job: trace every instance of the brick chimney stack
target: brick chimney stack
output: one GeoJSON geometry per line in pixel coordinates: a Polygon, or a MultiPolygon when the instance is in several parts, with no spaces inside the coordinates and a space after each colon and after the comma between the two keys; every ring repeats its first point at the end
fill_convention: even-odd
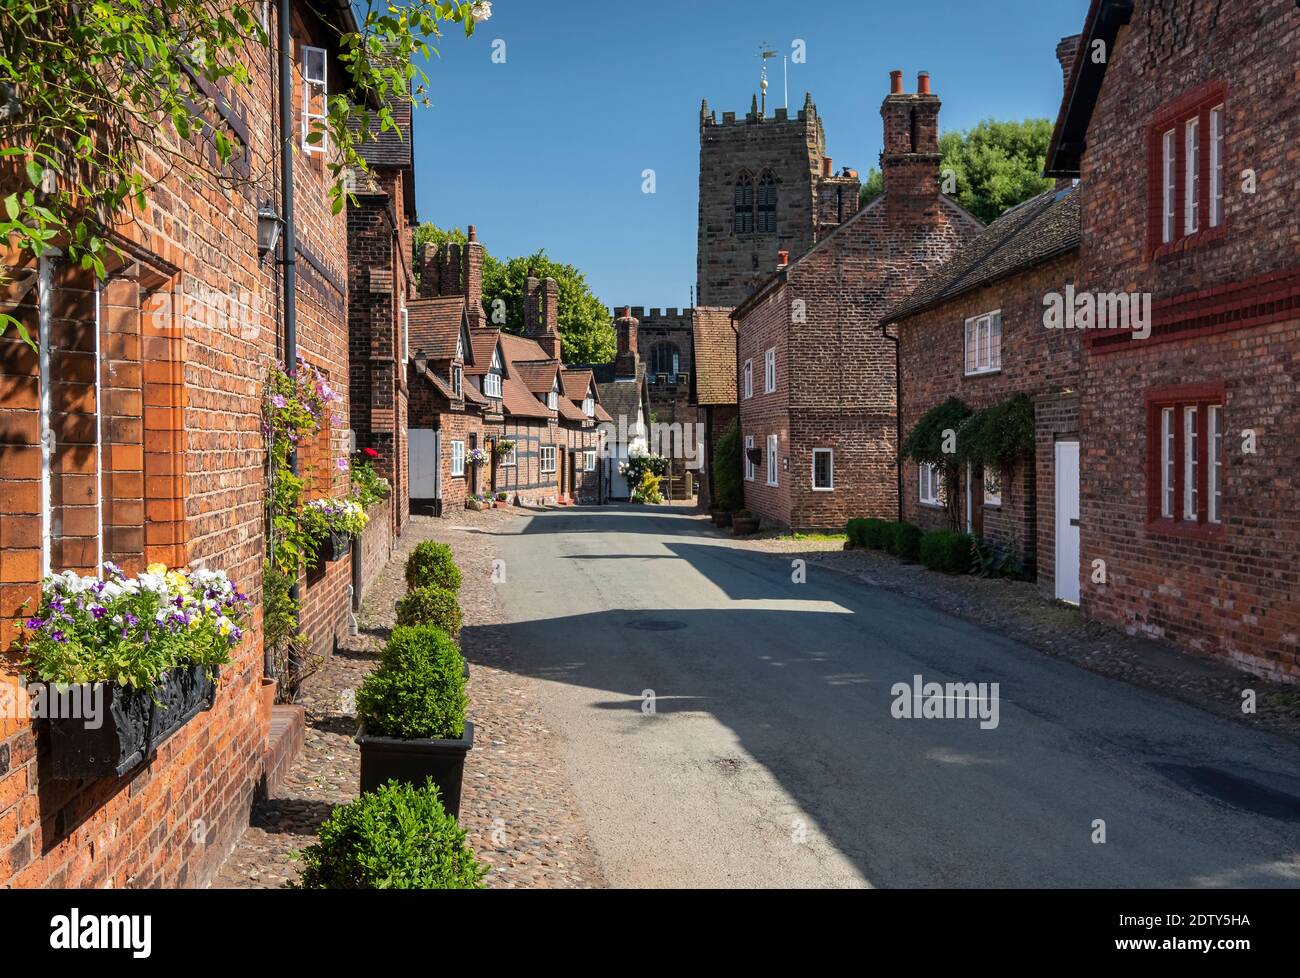
{"type": "MultiPolygon", "coordinates": [[[[1077,34],[1061,39],[1056,48],[1056,56],[1061,67],[1063,78],[1063,87],[1067,92],[1082,40],[1082,34],[1077,34]]],[[[1073,185],[1072,177],[1057,178],[1056,185],[1057,190],[1065,189],[1073,185]]]]}
{"type": "Polygon", "coordinates": [[[423,248],[421,259],[421,272],[418,298],[431,298],[439,296],[440,278],[440,247],[428,242],[423,248]]]}
{"type": "Polygon", "coordinates": [[[930,79],[927,71],[918,74],[918,92],[913,94],[903,92],[902,71],[891,72],[891,92],[884,100],[881,111],[884,127],[884,148],[881,154],[881,166],[887,203],[889,198],[931,199],[937,204],[939,196],[939,175],[941,159],[938,142],[938,119],[941,102],[930,90],[930,79]]]}
{"type": "Polygon", "coordinates": [[[638,371],[639,358],[637,332],[639,321],[632,316],[630,308],[625,307],[623,314],[615,320],[618,347],[615,363],[615,377],[635,377],[638,371]]]}
{"type": "Polygon", "coordinates": [[[481,328],[489,325],[484,311],[482,294],[483,278],[484,248],[477,238],[475,225],[468,225],[468,239],[462,251],[462,258],[467,315],[470,328],[481,328]]]}
{"type": "Polygon", "coordinates": [[[531,268],[525,283],[524,300],[524,335],[537,341],[552,359],[561,360],[561,340],[558,330],[558,310],[559,292],[558,283],[554,278],[538,279],[531,268]]]}

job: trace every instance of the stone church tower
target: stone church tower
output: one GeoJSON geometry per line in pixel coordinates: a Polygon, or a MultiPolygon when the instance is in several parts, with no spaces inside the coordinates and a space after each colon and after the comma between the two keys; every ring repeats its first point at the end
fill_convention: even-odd
{"type": "Polygon", "coordinates": [[[810,94],[795,118],[781,107],[771,119],[761,113],[756,97],[743,120],[730,111],[723,114],[721,125],[704,100],[700,116],[700,165],[696,303],[700,306],[736,307],[755,287],[775,271],[781,251],[797,258],[857,210],[860,183],[856,172],[848,169],[835,176],[830,158],[825,155],[825,133],[810,94]]]}

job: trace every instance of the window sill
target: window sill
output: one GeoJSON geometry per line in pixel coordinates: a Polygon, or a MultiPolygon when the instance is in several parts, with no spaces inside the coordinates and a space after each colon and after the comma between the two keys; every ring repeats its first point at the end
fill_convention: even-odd
{"type": "Polygon", "coordinates": [[[817,492],[829,493],[834,491],[834,487],[819,487],[813,486],[810,491],[817,492]]]}
{"type": "Polygon", "coordinates": [[[1223,523],[1203,523],[1163,518],[1157,518],[1147,522],[1143,529],[1150,534],[1162,536],[1212,540],[1217,540],[1225,536],[1225,527],[1223,523]]]}
{"type": "Polygon", "coordinates": [[[982,508],[988,510],[988,509],[997,510],[1001,509],[1003,505],[1002,501],[990,502],[987,501],[982,504],[982,508]]]}
{"type": "Polygon", "coordinates": [[[963,373],[963,379],[976,379],[984,377],[995,376],[1002,373],[1002,367],[994,369],[984,370],[963,373]]]}
{"type": "Polygon", "coordinates": [[[1226,221],[1215,227],[1202,230],[1169,243],[1155,246],[1151,251],[1149,260],[1158,262],[1170,260],[1179,256],[1185,252],[1209,245],[1225,237],[1227,232],[1227,225],[1226,221]]]}
{"type": "Polygon", "coordinates": [[[917,504],[923,508],[932,510],[943,511],[947,508],[945,504],[936,502],[930,502],[922,500],[917,504]]]}

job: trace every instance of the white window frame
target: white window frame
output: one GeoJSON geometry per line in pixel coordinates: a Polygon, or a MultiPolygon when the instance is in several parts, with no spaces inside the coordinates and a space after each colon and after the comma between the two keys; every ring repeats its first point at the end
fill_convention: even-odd
{"type": "Polygon", "coordinates": [[[558,410],[558,389],[554,384],[551,390],[547,395],[546,405],[549,410],[558,410]]]}
{"type": "Polygon", "coordinates": [[[517,464],[517,442],[508,451],[503,454],[498,464],[498,468],[515,467],[517,464]]]}
{"type": "Polygon", "coordinates": [[[964,372],[966,376],[996,373],[1001,370],[1001,309],[970,318],[965,321],[963,339],[964,372]],[[972,333],[974,333],[974,362],[972,362],[972,333]]]}
{"type": "Polygon", "coordinates": [[[921,504],[929,506],[945,506],[944,475],[941,467],[922,462],[918,464],[918,499],[921,504]]]}
{"type": "Polygon", "coordinates": [[[813,492],[834,492],[834,451],[830,448],[814,448],[812,452],[811,477],[811,487],[813,492]],[[817,474],[817,461],[820,454],[828,457],[828,467],[829,485],[818,485],[817,474]]]}
{"type": "Polygon", "coordinates": [[[401,357],[403,363],[409,362],[410,356],[409,309],[403,305],[400,310],[401,346],[401,357]]]}
{"type": "Polygon", "coordinates": [[[322,139],[316,143],[308,142],[308,136],[312,130],[312,123],[319,121],[323,123],[328,115],[328,53],[326,49],[307,45],[301,45],[301,70],[303,82],[302,101],[302,142],[303,150],[306,155],[325,154],[328,138],[322,124],[322,139]],[[312,112],[313,89],[320,98],[321,112],[312,112]],[[317,56],[320,60],[320,70],[318,74],[310,70],[312,59],[317,56]]]}
{"type": "Polygon", "coordinates": [[[540,472],[543,474],[554,474],[557,469],[557,463],[556,446],[552,445],[545,445],[540,447],[540,472]]]}
{"type": "Polygon", "coordinates": [[[1210,184],[1209,197],[1210,211],[1208,217],[1209,227],[1215,228],[1223,224],[1224,210],[1223,202],[1225,167],[1223,156],[1224,135],[1223,130],[1224,106],[1221,104],[1210,109],[1209,114],[1209,145],[1210,153],[1209,174],[1210,184]]]}
{"type": "Polygon", "coordinates": [[[1222,405],[1207,405],[1207,504],[1207,522],[1213,524],[1222,523],[1223,444],[1222,405]]]}
{"type": "Polygon", "coordinates": [[[453,365],[451,371],[452,391],[458,397],[463,397],[463,370],[461,366],[457,365],[453,365]]]}
{"type": "Polygon", "coordinates": [[[753,377],[752,360],[747,359],[744,363],[743,370],[743,395],[746,400],[753,397],[753,377]]]}
{"type": "Polygon", "coordinates": [[[1185,122],[1185,171],[1184,202],[1184,237],[1196,234],[1200,229],[1199,193],[1200,175],[1199,144],[1200,138],[1199,117],[1194,117],[1185,122]]]}
{"type": "Polygon", "coordinates": [[[596,460],[597,452],[592,449],[584,450],[584,472],[593,472],[596,468],[596,460]]]}
{"type": "Polygon", "coordinates": [[[595,402],[593,397],[589,394],[584,398],[582,408],[583,412],[586,417],[594,417],[595,409],[595,402]]]}
{"type": "Polygon", "coordinates": [[[451,456],[450,460],[451,474],[454,477],[462,477],[465,473],[465,442],[462,440],[453,440],[450,442],[451,450],[451,456]]]}
{"type": "Polygon", "coordinates": [[[776,352],[775,348],[770,348],[765,351],[764,393],[774,393],[776,390],[776,352]]]}
{"type": "Polygon", "coordinates": [[[756,477],[756,467],[751,460],[749,453],[754,447],[754,437],[750,435],[745,437],[744,442],[744,477],[746,481],[754,481],[756,477]]]}
{"type": "Polygon", "coordinates": [[[1163,407],[1161,413],[1161,517],[1173,520],[1175,513],[1175,467],[1176,461],[1174,457],[1175,439],[1175,409],[1171,407],[1163,407]]]}
{"type": "Polygon", "coordinates": [[[984,465],[982,473],[983,505],[988,506],[1001,506],[1003,501],[1002,486],[1003,476],[1001,470],[995,465],[984,465]],[[996,491],[991,491],[989,487],[991,482],[996,486],[996,491]],[[991,474],[993,478],[989,479],[991,474]]]}
{"type": "Polygon", "coordinates": [[[499,374],[491,373],[484,374],[483,389],[484,395],[489,398],[500,399],[502,395],[501,390],[501,378],[499,374]]]}
{"type": "Polygon", "coordinates": [[[1162,193],[1162,243],[1167,244],[1174,242],[1176,234],[1175,190],[1176,184],[1176,130],[1170,129],[1163,134],[1162,141],[1163,160],[1162,165],[1163,180],[1162,193]]]}
{"type": "Polygon", "coordinates": [[[1199,468],[1199,405],[1191,404],[1182,408],[1183,440],[1183,481],[1182,520],[1189,522],[1198,522],[1199,490],[1198,482],[1199,468]]]}
{"type": "Polygon", "coordinates": [[[779,444],[778,435],[772,434],[767,436],[766,444],[767,448],[767,486],[779,486],[779,468],[778,464],[779,444]]]}

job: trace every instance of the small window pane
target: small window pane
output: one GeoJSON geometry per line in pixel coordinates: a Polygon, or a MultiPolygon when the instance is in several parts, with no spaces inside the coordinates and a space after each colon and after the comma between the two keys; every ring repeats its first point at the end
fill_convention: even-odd
{"type": "Polygon", "coordinates": [[[1213,405],[1208,408],[1208,434],[1209,448],[1208,485],[1208,520],[1212,523],[1220,523],[1222,510],[1222,424],[1221,419],[1222,409],[1220,405],[1213,405]]]}

